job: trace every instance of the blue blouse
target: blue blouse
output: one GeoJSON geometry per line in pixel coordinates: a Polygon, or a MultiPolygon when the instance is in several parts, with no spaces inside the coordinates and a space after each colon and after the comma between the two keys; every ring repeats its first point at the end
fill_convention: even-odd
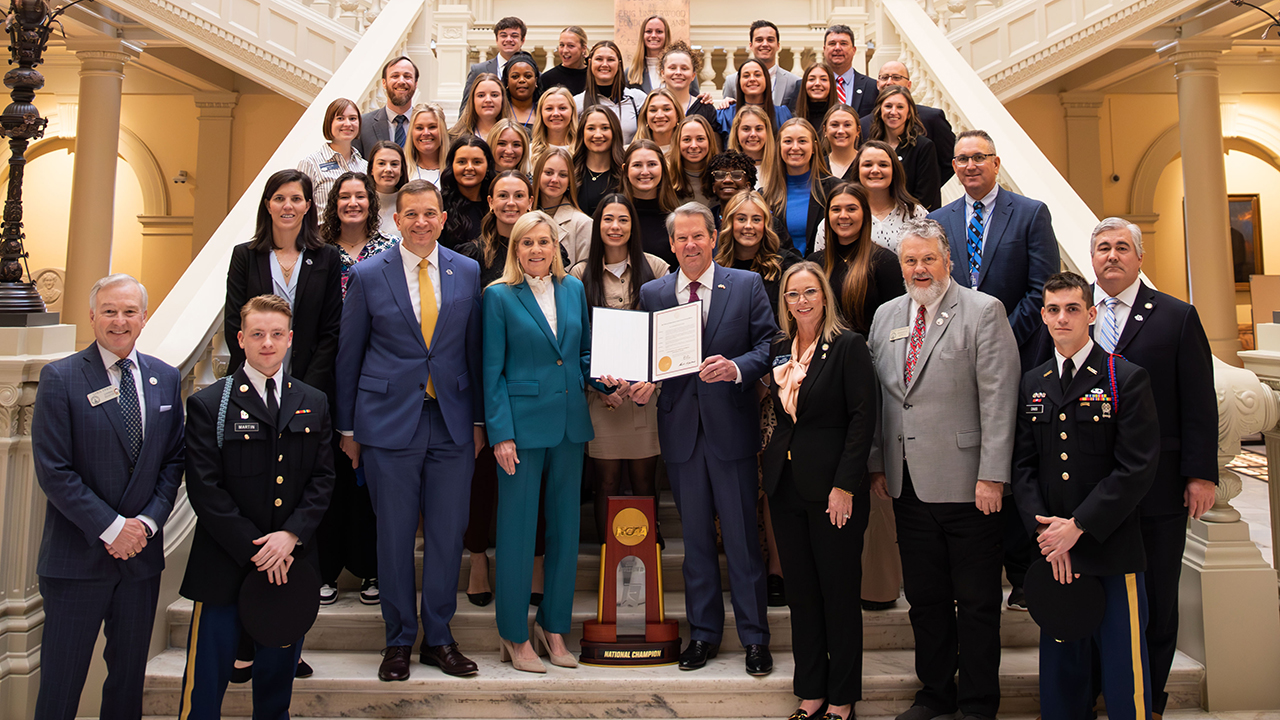
{"type": "Polygon", "coordinates": [[[803,257],[807,254],[807,226],[810,194],[811,194],[810,172],[806,172],[800,175],[786,175],[787,196],[786,219],[786,225],[796,251],[803,257]]]}

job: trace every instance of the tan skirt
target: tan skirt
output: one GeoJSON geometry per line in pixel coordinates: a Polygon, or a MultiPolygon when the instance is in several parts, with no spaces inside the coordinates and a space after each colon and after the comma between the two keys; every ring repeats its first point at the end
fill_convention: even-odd
{"type": "Polygon", "coordinates": [[[588,456],[597,459],[641,459],[655,456],[660,453],[656,415],[656,396],[644,406],[639,406],[629,400],[611,411],[604,403],[602,394],[595,392],[587,392],[588,406],[594,432],[594,439],[588,443],[588,456]]]}

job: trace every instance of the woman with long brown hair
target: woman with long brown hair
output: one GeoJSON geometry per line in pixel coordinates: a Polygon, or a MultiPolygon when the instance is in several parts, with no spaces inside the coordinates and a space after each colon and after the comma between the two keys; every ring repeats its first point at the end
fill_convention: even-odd
{"type": "Polygon", "coordinates": [[[627,86],[621,66],[622,53],[613,41],[606,40],[595,43],[587,59],[587,83],[584,92],[575,96],[575,104],[580,112],[594,105],[599,105],[611,110],[621,125],[621,142],[625,145],[630,143],[637,130],[640,106],[644,103],[646,96],[645,91],[627,86]]]}
{"type": "Polygon", "coordinates": [[[664,155],[656,144],[648,140],[638,140],[629,147],[624,157],[624,171],[622,177],[621,190],[635,206],[637,223],[645,252],[661,258],[673,268],[677,265],[666,227],[667,216],[680,204],[671,183],[664,155]]]}
{"type": "Polygon", "coordinates": [[[819,127],[823,118],[830,107],[838,102],[835,75],[829,66],[822,62],[818,62],[807,67],[802,75],[800,91],[797,96],[795,112],[795,117],[802,117],[810,121],[815,127],[819,127]]]}
{"type": "Polygon", "coordinates": [[[833,187],[829,195],[825,221],[828,229],[828,247],[811,255],[809,259],[821,265],[831,283],[840,317],[844,324],[866,336],[879,305],[905,293],[900,266],[895,255],[872,242],[870,214],[865,190],[855,183],[843,182],[833,187]]]}
{"type": "MultiPolygon", "coordinates": [[[[646,18],[640,25],[640,30],[636,53],[633,57],[626,75],[627,84],[647,94],[662,85],[661,68],[661,60],[666,50],[674,43],[668,21],[663,16],[653,15],[646,18]]],[[[695,96],[699,94],[696,77],[692,80],[690,92],[695,96]]]]}
{"type": "Polygon", "coordinates": [[[458,121],[449,131],[451,137],[456,138],[469,134],[484,138],[498,119],[512,119],[510,103],[507,101],[505,89],[501,79],[492,73],[482,73],[476,77],[458,121]]]}
{"type": "Polygon", "coordinates": [[[883,141],[893,149],[904,170],[907,191],[916,198],[931,212],[941,206],[941,179],[938,163],[936,147],[926,135],[910,91],[902,86],[890,85],[880,92],[872,118],[869,139],[883,141]]]}
{"type": "Polygon", "coordinates": [[[572,156],[565,150],[559,147],[550,149],[539,157],[534,173],[533,207],[546,213],[555,219],[560,229],[560,240],[567,253],[570,266],[580,260],[585,259],[590,241],[592,224],[591,217],[582,212],[577,203],[577,189],[573,171],[572,156]]]}
{"type": "Polygon", "coordinates": [[[729,134],[727,149],[742,153],[751,158],[756,167],[757,181],[755,186],[769,203],[776,214],[786,204],[786,191],[785,176],[778,150],[777,138],[768,115],[760,107],[746,106],[738,113],[729,134]]]}
{"type": "Polygon", "coordinates": [[[592,106],[582,113],[579,121],[578,142],[574,154],[574,169],[579,190],[578,205],[585,213],[593,214],[601,198],[606,194],[617,191],[620,187],[624,161],[622,132],[618,118],[613,112],[602,106],[592,106]]]}
{"type": "Polygon", "coordinates": [[[685,117],[685,113],[669,90],[661,88],[650,92],[640,110],[640,120],[635,139],[651,140],[658,145],[665,155],[674,145],[676,127],[685,117]]]}
{"type": "Polygon", "coordinates": [[[673,189],[681,200],[695,200],[710,208],[714,203],[713,196],[705,193],[703,181],[709,159],[720,152],[719,138],[711,123],[704,116],[692,115],[682,120],[676,128],[674,145],[667,154],[668,165],[673,189]]]}

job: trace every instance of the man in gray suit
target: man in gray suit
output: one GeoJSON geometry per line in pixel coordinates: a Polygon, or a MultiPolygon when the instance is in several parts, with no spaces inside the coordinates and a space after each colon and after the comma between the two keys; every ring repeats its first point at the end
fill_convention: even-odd
{"type": "MultiPolygon", "coordinates": [[[[800,86],[800,78],[779,66],[777,56],[780,45],[780,36],[776,25],[766,20],[757,20],[750,26],[749,41],[753,58],[761,62],[765,67],[769,68],[772,93],[775,105],[787,107],[794,112],[800,86]]],[[[737,72],[727,76],[724,85],[724,96],[737,100],[737,72]]]]}
{"type": "Polygon", "coordinates": [[[998,514],[1010,479],[1019,366],[1018,349],[1001,301],[952,281],[950,247],[941,225],[932,219],[911,220],[903,230],[899,256],[908,294],[880,306],[870,330],[869,344],[883,394],[877,436],[869,460],[873,491],[886,500],[892,495],[905,588],[915,640],[915,667],[923,686],[911,707],[898,720],[928,720],[960,711],[965,720],[995,718],[999,704],[1002,525],[998,514]],[[959,669],[959,689],[954,679],[959,669]]]}
{"type": "Polygon", "coordinates": [[[158,359],[137,352],[134,346],[146,320],[147,298],[145,288],[128,274],[114,274],[99,280],[90,291],[90,318],[96,341],[84,350],[46,365],[41,372],[31,435],[36,477],[48,501],[37,569],[45,613],[39,691],[35,712],[37,720],[71,720],[75,717],[99,632],[105,625],[107,677],[103,687],[100,717],[107,720],[140,718],[146,665],[164,561],[163,527],[171,511],[184,468],[183,419],[179,371],[158,359]]]}
{"type": "Polygon", "coordinates": [[[504,66],[514,54],[522,50],[527,32],[526,24],[519,17],[510,16],[501,18],[494,26],[494,33],[499,55],[486,61],[471,65],[467,78],[460,110],[466,107],[472,86],[479,75],[487,73],[494,74],[501,78],[504,66]]]}
{"type": "Polygon", "coordinates": [[[416,91],[419,72],[417,66],[406,56],[400,56],[391,60],[383,67],[381,84],[387,99],[386,105],[362,116],[360,135],[353,144],[366,161],[372,161],[370,154],[376,142],[393,140],[403,148],[407,146],[412,103],[416,91]]]}

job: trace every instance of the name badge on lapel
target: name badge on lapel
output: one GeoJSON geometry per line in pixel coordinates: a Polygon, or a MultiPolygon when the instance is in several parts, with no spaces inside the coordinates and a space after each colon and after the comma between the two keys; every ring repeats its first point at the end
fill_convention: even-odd
{"type": "Polygon", "coordinates": [[[236,432],[258,432],[260,428],[259,423],[255,422],[247,422],[243,423],[235,423],[234,430],[236,432]]]}
{"type": "Polygon", "coordinates": [[[113,386],[109,386],[86,395],[92,407],[96,407],[101,404],[110,400],[118,398],[120,393],[118,387],[113,386]]]}
{"type": "Polygon", "coordinates": [[[791,359],[791,354],[781,355],[775,357],[773,363],[773,367],[778,367],[787,364],[791,359]]]}
{"type": "Polygon", "coordinates": [[[319,164],[320,169],[326,171],[338,171],[340,168],[339,164],[335,161],[330,161],[319,164]]]}
{"type": "Polygon", "coordinates": [[[910,327],[905,326],[891,330],[889,338],[891,342],[909,337],[911,331],[910,327]]]}

